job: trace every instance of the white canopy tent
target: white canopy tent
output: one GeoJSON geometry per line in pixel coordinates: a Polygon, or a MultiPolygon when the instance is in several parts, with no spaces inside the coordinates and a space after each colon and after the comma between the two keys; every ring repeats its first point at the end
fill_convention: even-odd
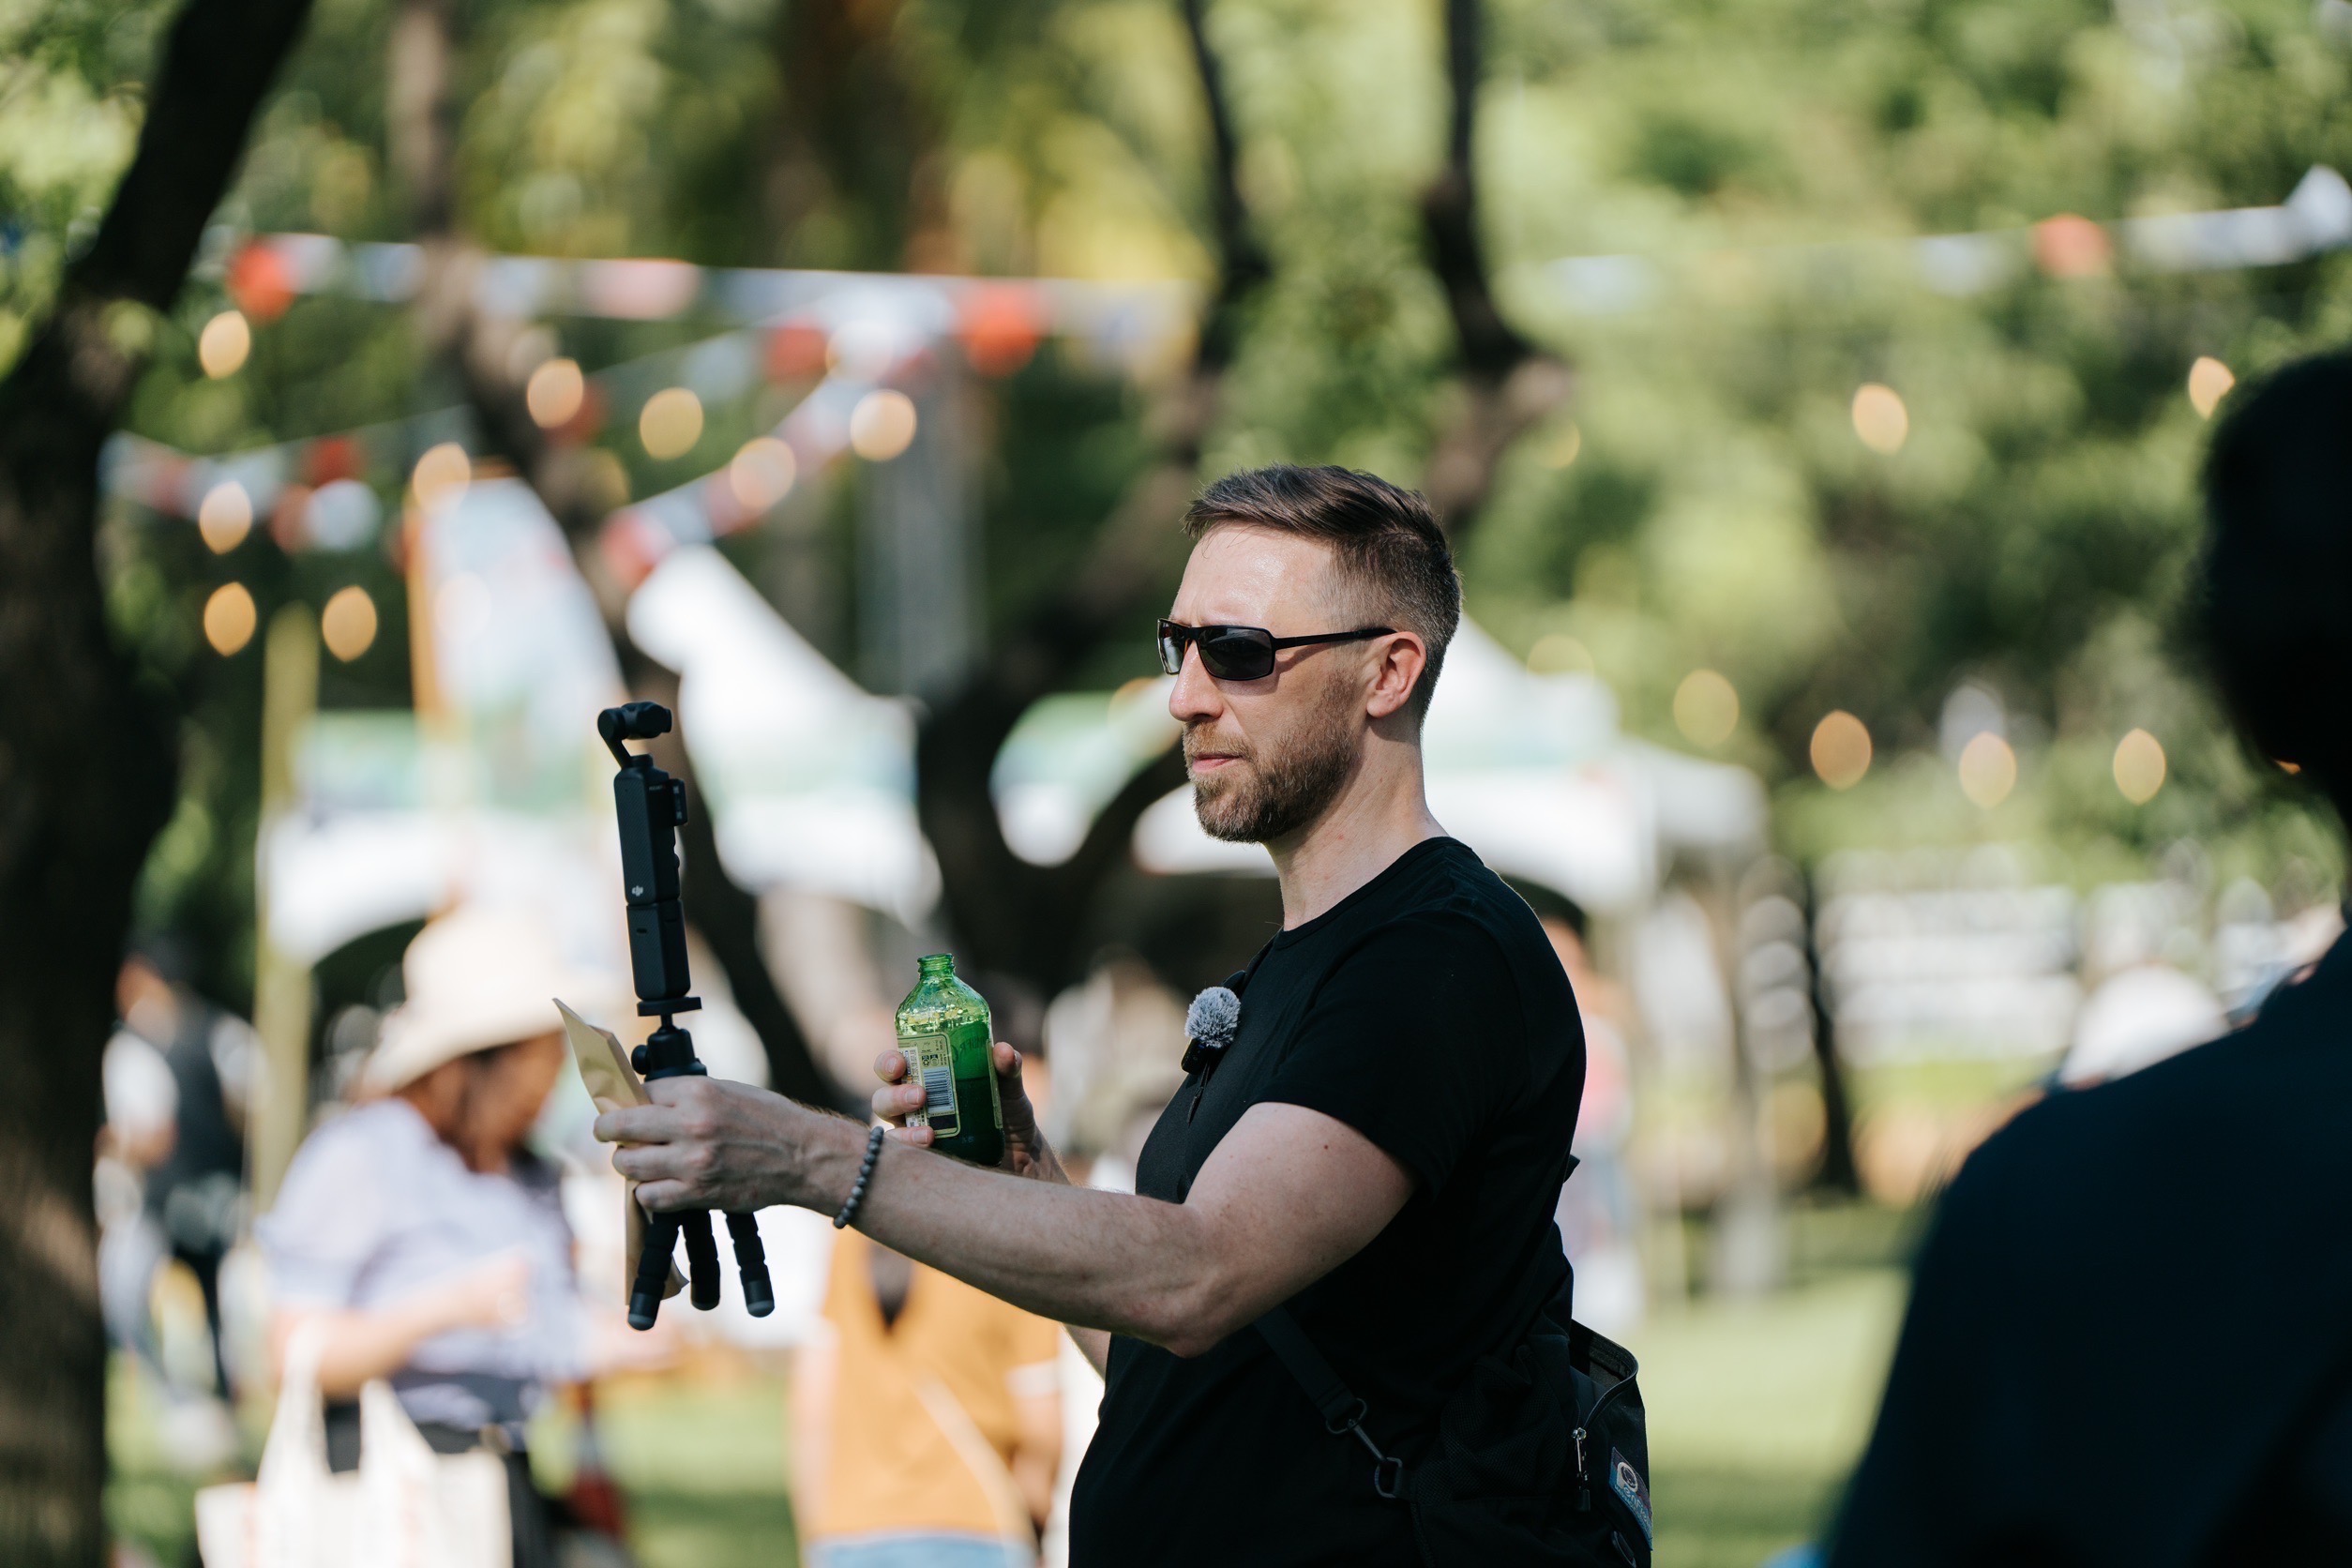
{"type": "MultiPolygon", "coordinates": [[[[685,722],[730,871],[750,886],[801,885],[908,918],[919,917],[938,897],[938,873],[912,810],[912,716],[903,702],[867,695],[822,658],[714,550],[687,547],[666,558],[631,604],[630,628],[641,647],[680,671],[685,722]]],[[[1761,784],[1746,770],[1685,757],[1622,735],[1610,690],[1591,675],[1533,675],[1475,626],[1466,622],[1450,652],[1425,731],[1432,808],[1496,868],[1548,886],[1603,913],[1643,907],[1676,849],[1761,847],[1767,819],[1761,784]]],[[[1018,853],[1047,864],[1072,853],[1094,814],[1141,764],[1176,738],[1160,680],[1109,693],[1064,695],[1041,703],[1023,719],[996,762],[994,784],[1001,819],[1018,853]]],[[[1147,810],[1133,840],[1139,864],[1158,873],[1272,874],[1262,849],[1208,838],[1180,789],[1147,810]]]]}

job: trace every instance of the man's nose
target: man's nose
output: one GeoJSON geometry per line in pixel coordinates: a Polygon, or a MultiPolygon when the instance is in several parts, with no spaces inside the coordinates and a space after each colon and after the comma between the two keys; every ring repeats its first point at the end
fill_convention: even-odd
{"type": "Polygon", "coordinates": [[[1183,661],[1168,698],[1168,710],[1172,717],[1186,724],[1218,717],[1224,710],[1221,691],[1206,671],[1197,648],[1188,643],[1184,645],[1183,661]]]}

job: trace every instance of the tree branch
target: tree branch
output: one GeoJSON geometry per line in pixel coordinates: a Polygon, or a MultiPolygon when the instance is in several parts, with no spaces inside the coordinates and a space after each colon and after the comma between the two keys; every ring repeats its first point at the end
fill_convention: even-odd
{"type": "Polygon", "coordinates": [[[1474,134],[1477,96],[1483,73],[1484,9],[1481,0],[1446,0],[1444,11],[1450,102],[1446,158],[1422,200],[1428,262],[1444,293],[1455,329],[1466,396],[1461,414],[1440,436],[1424,487],[1459,549],[1484,508],[1501,456],[1515,439],[1567,400],[1573,384],[1566,365],[1532,344],[1507,323],[1494,298],[1479,220],[1474,134]]]}
{"type": "Polygon", "coordinates": [[[1205,34],[1203,0],[1185,0],[1184,11],[1212,132],[1209,163],[1220,268],[1192,368],[1163,395],[1148,422],[1159,438],[1160,454],[1123,492],[1074,580],[1032,607],[959,689],[934,708],[917,731],[917,814],[941,867],[943,902],[952,927],[979,967],[1017,974],[1048,997],[1083,974],[1083,926],[1096,889],[1123,855],[1137,816],[1181,779],[1166,757],[1138,773],[1096,820],[1081,851],[1061,866],[1041,868],[1019,858],[1004,840],[989,785],[994,760],[1020,716],[1033,701],[1060,688],[1093,653],[1113,635],[1142,635],[1145,606],[1176,573],[1184,545],[1176,522],[1194,493],[1202,446],[1221,403],[1223,384],[1247,309],[1271,275],[1271,266],[1252,230],[1237,179],[1238,142],[1219,61],[1205,34]]]}
{"type": "Polygon", "coordinates": [[[1216,294],[1211,301],[1201,335],[1197,369],[1218,373],[1230,364],[1239,343],[1239,305],[1272,276],[1272,265],[1252,227],[1238,181],[1239,143],[1220,60],[1206,37],[1206,0],[1184,0],[1182,8],[1211,132],[1211,211],[1221,264],[1216,294]]]}

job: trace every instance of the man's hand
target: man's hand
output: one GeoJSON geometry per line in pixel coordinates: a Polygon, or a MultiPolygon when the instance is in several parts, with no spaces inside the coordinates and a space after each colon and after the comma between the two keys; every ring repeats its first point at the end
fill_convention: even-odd
{"type": "MultiPolygon", "coordinates": [[[[998,1167],[1016,1174],[1056,1182],[1068,1180],[1042,1132],[1033,1105],[1025,1093],[1021,1053],[1007,1042],[993,1043],[993,1057],[1004,1119],[1004,1151],[998,1167]]],[[[936,1138],[930,1127],[906,1127],[906,1116],[925,1105],[924,1089],[908,1081],[909,1064],[903,1053],[893,1048],[879,1054],[874,1068],[883,1086],[873,1093],[872,1105],[876,1117],[894,1128],[889,1137],[917,1147],[929,1147],[936,1138]]]]}
{"type": "Polygon", "coordinates": [[[859,1143],[852,1123],[746,1084],[697,1076],[657,1079],[645,1086],[654,1104],[608,1110],[594,1124],[597,1139],[625,1145],[613,1156],[614,1169],[639,1183],[639,1201],[649,1213],[701,1208],[744,1213],[780,1203],[822,1208],[840,1201],[829,1189],[843,1143],[859,1143]]]}

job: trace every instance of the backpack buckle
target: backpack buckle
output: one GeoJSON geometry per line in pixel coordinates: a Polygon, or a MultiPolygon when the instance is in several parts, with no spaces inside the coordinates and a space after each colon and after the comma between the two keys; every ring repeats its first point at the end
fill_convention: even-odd
{"type": "Polygon", "coordinates": [[[1364,1447],[1375,1460],[1373,1482],[1376,1493],[1384,1500],[1395,1500],[1401,1497],[1403,1485],[1403,1460],[1385,1454],[1360,1424],[1369,1409],[1364,1400],[1357,1396],[1346,1410],[1326,1419],[1327,1428],[1334,1435],[1353,1435],[1364,1447]]]}

